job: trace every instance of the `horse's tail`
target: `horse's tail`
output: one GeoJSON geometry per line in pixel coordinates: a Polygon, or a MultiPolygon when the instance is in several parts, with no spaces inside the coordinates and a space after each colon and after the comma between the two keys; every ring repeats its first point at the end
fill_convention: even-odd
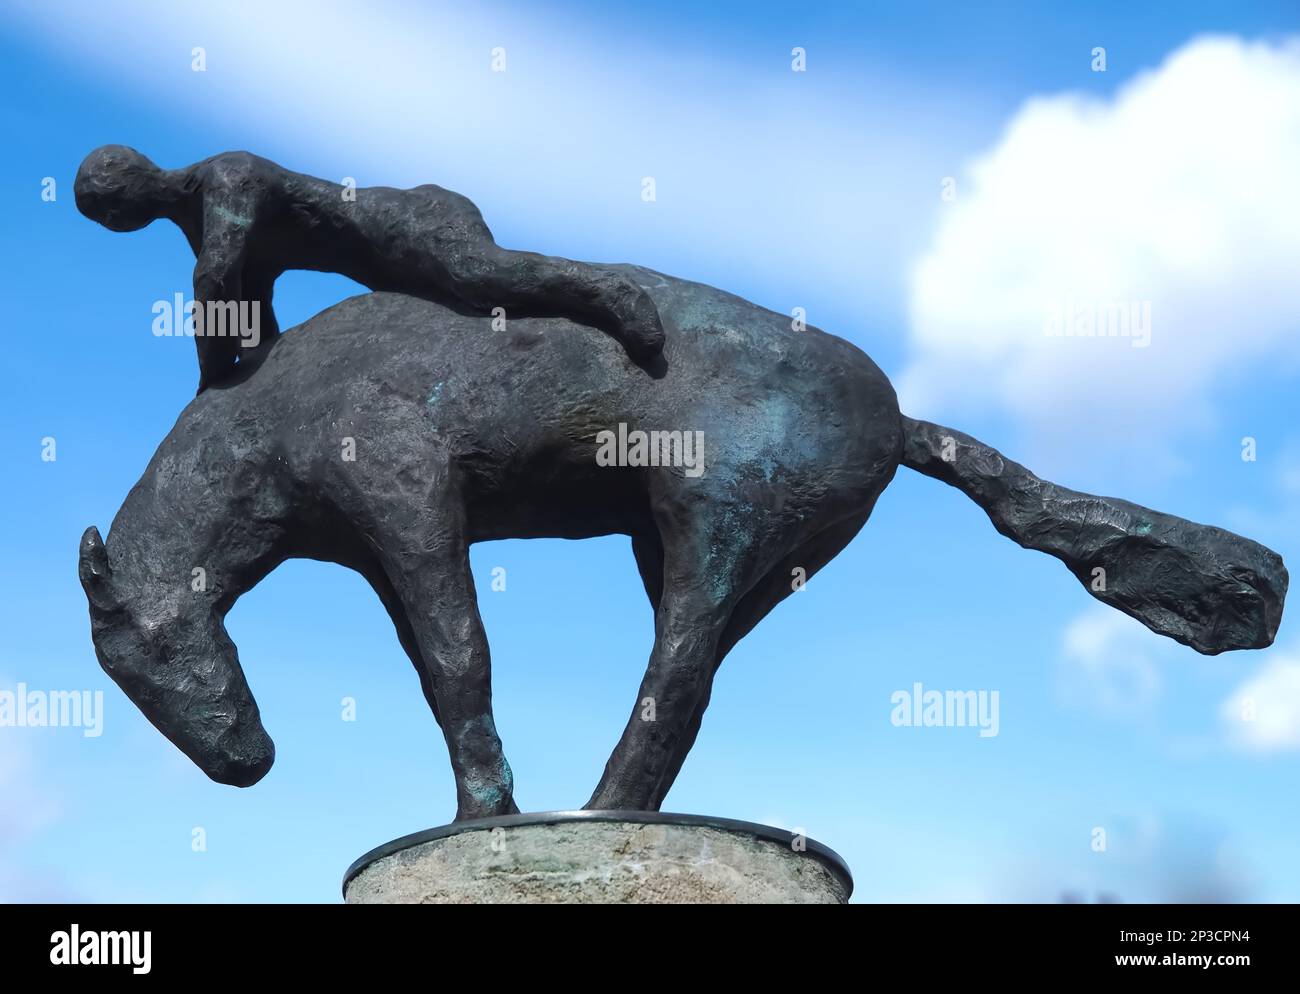
{"type": "Polygon", "coordinates": [[[1025,548],[1038,550],[1059,558],[1093,596],[1135,618],[1153,630],[1209,655],[1232,649],[1266,647],[1273,642],[1281,617],[1289,578],[1281,557],[1255,542],[1219,528],[1198,524],[1125,501],[1072,491],[1043,480],[990,447],[958,431],[903,416],[903,465],[960,489],[986,512],[997,530],[1025,548]]]}

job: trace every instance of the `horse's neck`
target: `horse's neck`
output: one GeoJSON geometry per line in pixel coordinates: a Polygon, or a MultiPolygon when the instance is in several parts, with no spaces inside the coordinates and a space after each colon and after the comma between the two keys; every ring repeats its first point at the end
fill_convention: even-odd
{"type": "Polygon", "coordinates": [[[139,591],[174,605],[173,592],[183,601],[196,592],[206,594],[208,603],[222,616],[239,597],[293,553],[288,516],[292,505],[276,477],[251,464],[245,446],[233,446],[224,437],[207,444],[177,430],[165,441],[115,518],[107,544],[114,571],[127,577],[139,591]]]}

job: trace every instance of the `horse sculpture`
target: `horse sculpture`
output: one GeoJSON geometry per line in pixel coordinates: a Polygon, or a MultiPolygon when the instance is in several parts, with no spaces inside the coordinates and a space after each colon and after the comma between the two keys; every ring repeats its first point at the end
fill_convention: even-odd
{"type": "Polygon", "coordinates": [[[1271,645],[1280,620],[1288,576],[1279,556],[1250,540],[1131,504],[1056,487],[963,433],[904,417],[886,375],[856,346],[718,290],[632,266],[619,267],[655,301],[667,338],[652,370],[637,366],[617,342],[562,317],[493,320],[399,293],[371,293],[348,299],[273,340],[263,361],[202,392],[183,412],[112,523],[107,543],[92,526],[81,540],[79,573],[89,600],[95,650],[104,669],[160,730],[215,781],[247,787],[266,775],[275,755],[222,620],[236,600],[287,558],[303,557],[340,563],[365,576],[387,609],[447,742],[456,782],[459,820],[513,813],[512,778],[492,716],[489,655],[469,567],[468,546],[490,539],[627,535],[655,615],[655,642],[631,717],[587,806],[605,809],[658,809],[700,728],[715,671],[732,647],[794,589],[797,570],[810,578],[854,538],[900,464],[960,488],[981,506],[1004,536],[1060,558],[1093,596],[1202,653],[1271,645]],[[630,432],[667,431],[659,458],[600,459],[601,444],[630,432]],[[676,440],[702,437],[697,466],[673,465],[676,440]],[[193,568],[206,569],[206,590],[191,589],[193,568]],[[642,721],[644,699],[655,701],[655,721],[642,721]]]}

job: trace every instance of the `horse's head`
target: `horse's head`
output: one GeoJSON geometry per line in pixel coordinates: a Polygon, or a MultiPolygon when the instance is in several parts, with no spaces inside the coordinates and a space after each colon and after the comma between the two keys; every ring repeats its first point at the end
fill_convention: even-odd
{"type": "Polygon", "coordinates": [[[98,530],[92,526],[83,535],[80,547],[79,575],[89,601],[94,645],[100,665],[155,726],[215,782],[247,787],[262,779],[274,762],[274,746],[265,729],[239,663],[237,652],[220,618],[205,601],[164,590],[155,578],[136,577],[137,568],[115,571],[98,530]]]}

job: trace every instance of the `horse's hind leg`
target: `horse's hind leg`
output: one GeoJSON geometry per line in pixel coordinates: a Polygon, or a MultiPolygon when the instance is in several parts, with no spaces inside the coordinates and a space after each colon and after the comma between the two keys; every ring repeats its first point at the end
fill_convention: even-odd
{"type": "Polygon", "coordinates": [[[433,479],[436,490],[419,494],[402,493],[385,502],[386,513],[375,516],[380,562],[407,615],[423,667],[425,684],[447,744],[457,788],[457,821],[518,812],[513,799],[513,778],[492,718],[490,654],[478,609],[464,529],[464,514],[459,495],[447,483],[446,466],[425,474],[433,479]]]}
{"type": "MultiPolygon", "coordinates": [[[[666,515],[660,526],[663,539],[662,589],[658,596],[655,643],[631,716],[587,808],[657,809],[676,774],[679,744],[708,693],[720,640],[735,603],[754,577],[764,572],[765,545],[757,527],[737,527],[737,522],[756,523],[761,514],[748,509],[713,507],[706,513],[666,515]]],[[[644,574],[651,573],[658,549],[643,544],[636,551],[644,574]]],[[[646,582],[653,601],[656,593],[652,577],[646,582]]]]}
{"type": "MultiPolygon", "coordinates": [[[[844,549],[865,524],[868,514],[859,514],[823,530],[775,566],[740,599],[727,622],[719,641],[714,663],[715,672],[731,649],[782,601],[796,590],[796,577],[805,580],[809,579],[844,549]]],[[[711,694],[712,679],[679,740],[677,750],[669,767],[667,778],[669,785],[674,781],[697,737],[711,694]]]]}
{"type": "Polygon", "coordinates": [[[657,615],[663,591],[664,548],[656,530],[632,535],[632,548],[639,573],[653,610],[657,615]]]}

